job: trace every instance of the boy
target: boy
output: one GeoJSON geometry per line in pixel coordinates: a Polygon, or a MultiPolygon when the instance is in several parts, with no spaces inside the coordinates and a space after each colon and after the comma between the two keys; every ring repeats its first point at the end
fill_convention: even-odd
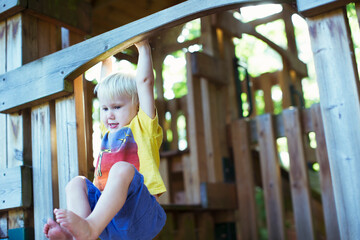
{"type": "Polygon", "coordinates": [[[111,75],[98,84],[95,89],[99,99],[101,111],[101,120],[108,130],[102,141],[101,152],[95,170],[94,184],[83,177],[77,177],[71,180],[66,188],[67,209],[54,209],[56,222],[50,218],[44,228],[44,234],[51,239],[82,239],[86,240],[99,238],[104,239],[152,239],[159,233],[166,221],[166,214],[158,202],[158,196],[166,191],[165,187],[159,172],[159,150],[162,140],[162,131],[158,123],[153,94],[154,77],[153,73],[150,46],[146,40],[136,44],[139,54],[137,70],[135,81],[128,77],[118,74],[111,75]]]}

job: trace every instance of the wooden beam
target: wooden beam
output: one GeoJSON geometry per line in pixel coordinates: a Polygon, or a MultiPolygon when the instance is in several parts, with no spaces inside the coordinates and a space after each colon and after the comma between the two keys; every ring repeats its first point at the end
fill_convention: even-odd
{"type": "Polygon", "coordinates": [[[239,38],[241,38],[241,35],[244,33],[251,35],[263,41],[267,44],[289,62],[291,69],[294,69],[300,76],[304,77],[308,76],[306,64],[299,60],[297,56],[279,46],[264,36],[259,33],[255,30],[254,26],[248,23],[244,23],[234,18],[230,12],[221,12],[223,13],[217,14],[218,18],[216,22],[216,26],[219,27],[230,34],[239,38]]]}
{"type": "Polygon", "coordinates": [[[193,73],[194,76],[204,78],[209,81],[216,84],[227,84],[227,80],[224,76],[223,70],[224,66],[222,65],[222,61],[218,58],[216,58],[201,52],[193,52],[195,53],[191,53],[191,61],[193,73]]]}
{"type": "MultiPolygon", "coordinates": [[[[71,81],[97,63],[109,57],[139,41],[166,28],[173,27],[179,24],[184,23],[196,18],[217,12],[235,8],[248,4],[253,4],[260,3],[260,0],[236,0],[210,1],[190,0],[151,15],[139,20],[92,38],[88,40],[52,54],[14,70],[0,76],[0,79],[6,79],[1,83],[0,94],[0,112],[8,111],[12,111],[39,103],[65,95],[72,91],[71,81]],[[12,98],[15,94],[19,98],[12,98]]],[[[273,3],[278,3],[289,2],[285,0],[274,0],[273,3]]]]}
{"type": "Polygon", "coordinates": [[[0,171],[0,188],[2,192],[0,198],[0,210],[4,210],[13,208],[24,207],[29,207],[32,202],[32,191],[31,168],[23,166],[18,167],[2,169],[0,171]]]}
{"type": "Polygon", "coordinates": [[[342,8],[337,10],[308,19],[308,23],[319,89],[321,111],[324,123],[324,128],[334,189],[336,209],[338,214],[341,239],[352,239],[356,236],[360,236],[360,208],[358,202],[360,198],[360,176],[358,173],[360,170],[360,147],[360,128],[353,123],[360,122],[359,85],[359,78],[356,65],[354,50],[352,45],[351,36],[346,13],[342,8]],[[336,34],[333,33],[336,28],[336,34]]]}
{"type": "Polygon", "coordinates": [[[297,6],[298,10],[302,15],[306,17],[310,17],[322,14],[338,8],[344,7],[349,3],[354,2],[354,0],[315,0],[317,1],[311,0],[297,0],[297,6]]]}

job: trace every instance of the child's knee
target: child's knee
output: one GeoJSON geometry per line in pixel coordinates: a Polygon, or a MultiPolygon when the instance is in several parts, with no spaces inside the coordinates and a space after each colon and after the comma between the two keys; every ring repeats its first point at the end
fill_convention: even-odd
{"type": "Polygon", "coordinates": [[[111,168],[109,175],[116,175],[116,177],[119,177],[124,179],[125,180],[132,180],[135,173],[134,167],[132,164],[125,162],[116,162],[111,168]]]}
{"type": "Polygon", "coordinates": [[[76,177],[75,177],[71,180],[70,180],[66,186],[66,189],[65,189],[67,193],[70,192],[77,191],[81,190],[86,189],[86,181],[84,177],[78,176],[76,177]]]}

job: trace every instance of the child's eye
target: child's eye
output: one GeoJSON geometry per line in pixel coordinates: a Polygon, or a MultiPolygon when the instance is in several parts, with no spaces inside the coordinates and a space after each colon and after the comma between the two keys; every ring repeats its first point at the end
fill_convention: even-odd
{"type": "Polygon", "coordinates": [[[120,106],[115,106],[114,109],[120,109],[122,107],[120,106]]]}
{"type": "Polygon", "coordinates": [[[103,111],[107,111],[109,109],[105,107],[102,108],[103,111]]]}

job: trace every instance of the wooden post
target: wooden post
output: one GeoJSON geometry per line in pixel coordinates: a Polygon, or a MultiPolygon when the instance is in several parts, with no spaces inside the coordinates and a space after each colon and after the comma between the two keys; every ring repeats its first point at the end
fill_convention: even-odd
{"type": "Polygon", "coordinates": [[[287,109],[283,111],[283,117],[285,132],[287,139],[290,158],[290,178],[292,198],[295,220],[297,239],[307,239],[309,240],[314,239],[314,232],[313,228],[309,186],[306,160],[305,159],[305,153],[303,141],[303,138],[300,120],[300,114],[298,110],[294,108],[295,109],[287,109]]]}
{"type": "MultiPolygon", "coordinates": [[[[7,140],[6,142],[7,136],[7,125],[6,114],[0,114],[0,169],[8,167],[7,166],[7,140]]],[[[0,25],[0,74],[2,74],[6,72],[6,33],[6,22],[1,20],[0,25]]],[[[0,82],[4,80],[0,79],[0,82]]]]}
{"type": "Polygon", "coordinates": [[[239,228],[241,237],[237,239],[258,239],[258,234],[256,213],[255,192],[255,187],[253,173],[254,175],[250,144],[250,135],[249,122],[245,120],[237,120],[232,123],[231,127],[235,169],[237,194],[239,213],[239,228]]]}
{"type": "Polygon", "coordinates": [[[284,208],[282,198],[282,191],[280,175],[280,168],[275,137],[274,124],[271,114],[263,114],[265,115],[258,116],[256,120],[257,126],[257,131],[259,139],[261,170],[265,200],[268,233],[269,239],[285,239],[284,208]]]}
{"type": "Polygon", "coordinates": [[[359,79],[354,57],[354,53],[352,45],[346,13],[343,9],[339,9],[307,19],[308,23],[318,82],[319,87],[321,112],[323,117],[325,134],[332,178],[334,185],[334,191],[336,208],[337,212],[341,239],[354,239],[360,235],[360,207],[358,201],[360,198],[360,175],[358,174],[360,170],[360,147],[360,128],[355,123],[360,122],[359,85],[359,79]]]}
{"type": "Polygon", "coordinates": [[[317,104],[311,107],[311,112],[312,122],[316,135],[316,139],[317,145],[316,152],[317,160],[320,165],[320,178],[322,198],[322,203],[324,211],[325,224],[326,230],[326,235],[327,239],[331,240],[335,240],[340,239],[339,225],[336,210],[332,180],[329,163],[327,145],[325,139],[324,129],[320,106],[321,105],[317,104]]]}

